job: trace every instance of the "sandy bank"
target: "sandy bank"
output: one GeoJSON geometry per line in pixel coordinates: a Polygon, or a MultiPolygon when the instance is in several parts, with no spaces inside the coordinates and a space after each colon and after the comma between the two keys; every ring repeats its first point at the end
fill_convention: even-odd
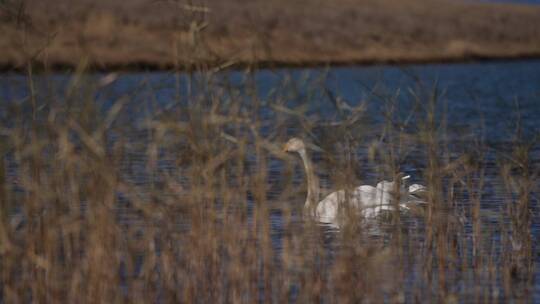
{"type": "Polygon", "coordinates": [[[475,58],[515,58],[540,56],[540,7],[520,5],[478,4],[445,0],[336,0],[332,1],[312,0],[291,1],[279,0],[208,0],[188,6],[187,2],[145,0],[117,1],[58,0],[52,1],[29,0],[20,6],[21,1],[10,0],[1,5],[0,23],[0,68],[5,69],[22,69],[29,61],[55,68],[74,67],[84,61],[97,68],[108,69],[137,68],[181,68],[199,64],[212,67],[254,63],[267,65],[303,65],[392,62],[454,61],[475,58]]]}

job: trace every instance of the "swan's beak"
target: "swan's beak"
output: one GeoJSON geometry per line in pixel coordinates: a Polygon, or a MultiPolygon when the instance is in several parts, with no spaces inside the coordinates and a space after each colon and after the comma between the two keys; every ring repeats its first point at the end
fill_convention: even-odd
{"type": "Polygon", "coordinates": [[[282,152],[285,153],[289,152],[287,145],[285,145],[284,147],[283,145],[282,152]]]}

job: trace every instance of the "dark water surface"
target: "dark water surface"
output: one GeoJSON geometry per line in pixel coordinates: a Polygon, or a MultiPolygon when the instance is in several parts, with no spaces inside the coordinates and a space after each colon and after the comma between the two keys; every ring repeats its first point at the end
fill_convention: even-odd
{"type": "Polygon", "coordinates": [[[501,3],[526,5],[536,5],[540,4],[540,0],[471,0],[474,2],[494,3],[501,3]]]}
{"type": "Polygon", "coordinates": [[[529,4],[536,5],[540,4],[540,0],[479,0],[483,2],[496,3],[505,3],[522,4],[529,4]]]}
{"type": "MultiPolygon", "coordinates": [[[[366,106],[366,113],[363,117],[371,131],[363,133],[366,143],[380,137],[382,128],[387,121],[386,114],[391,106],[396,120],[404,122],[404,130],[415,124],[418,102],[426,104],[428,99],[436,100],[435,109],[437,120],[445,128],[450,154],[459,154],[472,143],[481,140],[487,148],[485,156],[487,170],[486,193],[482,201],[482,209],[496,211],[504,210],[505,200],[497,195],[495,188],[501,182],[493,176],[497,175],[496,160],[509,152],[514,142],[531,143],[531,164],[538,166],[540,162],[540,146],[537,139],[540,134],[540,60],[506,62],[363,67],[359,66],[322,69],[284,69],[259,71],[248,77],[241,71],[218,74],[213,81],[223,84],[224,95],[237,94],[248,102],[256,96],[260,99],[261,130],[263,134],[270,133],[278,115],[264,102],[282,98],[283,104],[291,108],[307,104],[307,115],[322,126],[341,121],[349,115],[350,109],[360,105],[366,106]],[[257,92],[247,92],[241,85],[246,82],[252,82],[257,92]],[[336,99],[341,105],[336,107],[336,99]]],[[[170,103],[178,100],[187,103],[188,81],[186,76],[167,73],[131,73],[121,75],[111,83],[104,84],[96,97],[102,101],[105,109],[110,108],[114,101],[127,94],[131,96],[126,123],[143,126],[148,114],[166,110],[170,103]]],[[[13,102],[19,103],[28,98],[28,88],[24,77],[19,75],[0,75],[0,98],[6,104],[13,102]]],[[[37,90],[49,90],[52,95],[61,95],[69,90],[71,79],[65,75],[50,75],[36,81],[37,90]]],[[[538,208],[538,193],[533,193],[531,204],[533,244],[536,278],[540,273],[540,256],[537,242],[540,238],[540,216],[538,208]]],[[[277,208],[270,213],[272,243],[279,255],[282,245],[281,239],[285,229],[281,211],[277,208]]],[[[144,155],[133,155],[127,175],[136,183],[144,184],[147,178],[144,174],[146,160],[144,155]]],[[[369,183],[374,184],[380,177],[366,160],[368,153],[367,147],[360,147],[354,154],[365,167],[364,179],[369,183]]],[[[283,162],[277,159],[269,159],[269,183],[279,182],[283,169],[283,162]]],[[[415,182],[422,182],[422,171],[425,164],[415,163],[412,155],[411,166],[404,165],[402,170],[411,175],[415,182]]],[[[312,140],[318,142],[324,136],[325,128],[313,134],[312,140]]],[[[534,286],[534,300],[540,300],[540,280],[534,286]]],[[[329,231],[328,248],[340,246],[329,231]]],[[[296,135],[300,128],[293,124],[287,132],[288,136],[296,135]]],[[[165,160],[160,164],[165,170],[172,169],[172,163],[165,160]]],[[[132,218],[127,214],[120,214],[119,218],[129,224],[132,218]]],[[[411,273],[406,282],[414,285],[416,273],[411,273]]],[[[96,82],[102,81],[106,75],[93,75],[92,80],[96,82]]],[[[303,175],[299,170],[294,180],[300,185],[303,175]]],[[[1,111],[0,116],[9,123],[8,111],[1,111]]],[[[323,184],[331,185],[323,175],[323,184]]],[[[423,224],[410,221],[411,226],[423,224]]],[[[464,225],[471,225],[466,220],[464,225]]]]}

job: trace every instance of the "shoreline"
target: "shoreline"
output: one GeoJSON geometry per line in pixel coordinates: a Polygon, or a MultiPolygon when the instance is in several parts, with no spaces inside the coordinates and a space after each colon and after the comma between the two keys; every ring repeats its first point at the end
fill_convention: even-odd
{"type": "Polygon", "coordinates": [[[283,0],[266,1],[262,0],[206,0],[199,6],[179,7],[172,2],[147,0],[132,0],[129,5],[119,1],[53,0],[57,5],[52,5],[36,0],[28,0],[23,12],[18,11],[19,7],[0,3],[0,68],[0,72],[25,72],[30,61],[35,72],[75,70],[82,64],[94,71],[152,71],[177,70],[188,71],[196,67],[206,70],[258,68],[283,68],[394,64],[414,64],[519,60],[540,58],[540,6],[459,2],[451,0],[339,0],[331,2],[320,0],[305,0],[298,2],[283,0]]]}
{"type": "MultiPolygon", "coordinates": [[[[176,66],[173,64],[158,64],[150,62],[135,62],[127,64],[87,65],[83,70],[87,72],[103,73],[108,72],[134,73],[141,72],[170,72],[175,71],[179,72],[200,71],[218,72],[223,71],[238,71],[252,68],[261,69],[308,69],[342,67],[365,67],[388,66],[428,65],[443,64],[467,64],[498,63],[540,60],[540,52],[531,54],[514,56],[499,56],[495,57],[481,56],[458,57],[430,58],[415,60],[393,60],[395,59],[381,60],[333,61],[312,61],[298,62],[276,61],[242,62],[227,65],[223,68],[223,64],[215,63],[201,63],[191,66],[184,65],[176,66]]],[[[45,66],[41,63],[37,63],[32,66],[32,73],[36,74],[74,72],[78,69],[76,65],[61,63],[45,66]]],[[[16,67],[9,64],[0,64],[0,74],[26,74],[28,71],[27,66],[20,66],[16,67]]]]}

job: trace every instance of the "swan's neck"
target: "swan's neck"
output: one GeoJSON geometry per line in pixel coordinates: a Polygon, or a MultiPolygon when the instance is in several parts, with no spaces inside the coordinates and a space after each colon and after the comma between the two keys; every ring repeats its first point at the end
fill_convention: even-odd
{"type": "Polygon", "coordinates": [[[313,211],[319,199],[319,182],[317,177],[314,171],[313,166],[309,158],[305,149],[299,151],[300,156],[303,161],[306,173],[308,191],[307,192],[307,196],[305,204],[305,208],[313,211]]]}

